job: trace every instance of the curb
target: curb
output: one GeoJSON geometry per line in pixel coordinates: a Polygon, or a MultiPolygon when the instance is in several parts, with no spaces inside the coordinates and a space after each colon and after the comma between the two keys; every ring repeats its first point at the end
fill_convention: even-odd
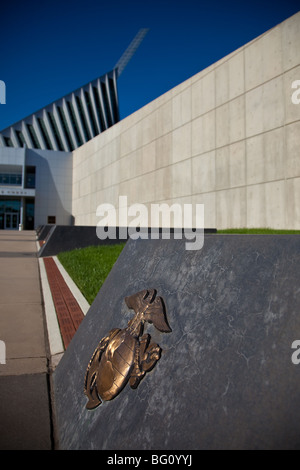
{"type": "Polygon", "coordinates": [[[78,303],[84,315],[89,311],[90,305],[85,298],[77,286],[64,268],[63,266],[58,259],[57,256],[52,257],[56,264],[71,292],[78,303]]]}
{"type": "MultiPolygon", "coordinates": [[[[65,351],[61,328],[60,327],[56,308],[51,289],[43,257],[38,259],[39,264],[43,298],[44,302],[45,313],[49,344],[50,352],[50,369],[53,371],[57,366],[65,351]]],[[[76,285],[57,258],[54,255],[53,260],[63,278],[73,297],[82,311],[83,316],[86,314],[90,306],[76,285]]]]}

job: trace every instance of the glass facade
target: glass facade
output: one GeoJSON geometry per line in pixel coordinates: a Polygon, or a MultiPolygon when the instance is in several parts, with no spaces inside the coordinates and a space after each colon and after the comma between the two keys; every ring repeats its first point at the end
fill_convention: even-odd
{"type": "MultiPolygon", "coordinates": [[[[21,198],[0,197],[0,230],[6,229],[11,230],[17,230],[21,221],[21,198]]],[[[34,198],[28,198],[23,198],[23,229],[28,230],[34,230],[34,198]]]]}
{"type": "Polygon", "coordinates": [[[19,198],[0,198],[0,229],[18,229],[20,215],[21,199],[19,198]]]}
{"type": "Polygon", "coordinates": [[[25,198],[25,205],[24,224],[24,229],[27,230],[33,230],[34,228],[34,198],[25,198]]]}
{"type": "Polygon", "coordinates": [[[22,166],[2,165],[0,168],[0,193],[4,194],[0,198],[0,230],[18,230],[21,223],[23,224],[23,229],[30,230],[34,230],[34,205],[35,201],[34,197],[24,196],[20,195],[27,189],[35,189],[36,185],[36,166],[25,166],[24,183],[24,189],[22,186],[22,166]]]}
{"type": "MultiPolygon", "coordinates": [[[[18,170],[18,166],[14,171],[6,171],[2,170],[0,165],[0,185],[7,186],[22,186],[22,169],[18,170]]],[[[35,180],[36,168],[33,166],[27,166],[25,170],[25,174],[24,187],[30,189],[35,189],[35,180]]]]}
{"type": "Polygon", "coordinates": [[[22,184],[22,175],[18,173],[1,173],[1,168],[0,171],[0,185],[8,186],[12,185],[16,185],[21,186],[22,184]]]}

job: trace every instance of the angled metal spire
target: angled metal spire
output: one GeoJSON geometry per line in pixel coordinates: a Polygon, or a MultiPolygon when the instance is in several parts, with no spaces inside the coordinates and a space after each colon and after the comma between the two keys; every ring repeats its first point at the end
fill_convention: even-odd
{"type": "Polygon", "coordinates": [[[136,51],[142,41],[149,30],[149,28],[141,28],[135,37],[129,45],[117,63],[114,68],[117,69],[118,77],[119,77],[136,51]]]}

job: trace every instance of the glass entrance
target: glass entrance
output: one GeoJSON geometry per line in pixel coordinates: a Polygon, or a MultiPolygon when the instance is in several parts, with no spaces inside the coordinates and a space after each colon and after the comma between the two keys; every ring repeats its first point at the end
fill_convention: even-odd
{"type": "Polygon", "coordinates": [[[19,226],[19,214],[17,213],[5,213],[4,216],[4,229],[13,230],[17,230],[19,226]]]}
{"type": "Polygon", "coordinates": [[[0,229],[15,230],[19,228],[20,219],[21,205],[21,198],[17,197],[0,197],[0,229]]]}

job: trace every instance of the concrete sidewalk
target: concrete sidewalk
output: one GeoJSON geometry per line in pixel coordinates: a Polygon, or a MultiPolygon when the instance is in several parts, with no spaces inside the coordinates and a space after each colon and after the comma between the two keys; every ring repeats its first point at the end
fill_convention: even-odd
{"type": "Polygon", "coordinates": [[[37,255],[35,231],[0,231],[0,340],[4,342],[6,347],[6,364],[0,356],[0,449],[49,449],[53,448],[52,439],[51,407],[49,398],[48,355],[48,345],[37,255]]]}

